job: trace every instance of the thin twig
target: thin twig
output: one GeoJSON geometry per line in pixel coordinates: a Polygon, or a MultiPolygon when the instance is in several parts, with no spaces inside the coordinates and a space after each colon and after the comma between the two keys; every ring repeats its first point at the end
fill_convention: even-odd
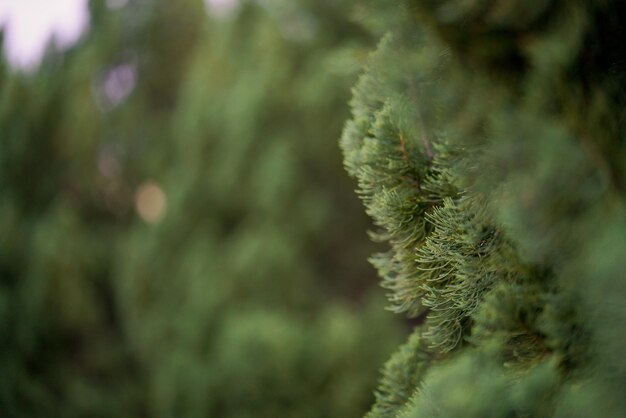
{"type": "Polygon", "coordinates": [[[399,138],[401,147],[402,157],[405,162],[407,161],[407,155],[406,151],[405,140],[402,132],[399,133],[399,138]]]}

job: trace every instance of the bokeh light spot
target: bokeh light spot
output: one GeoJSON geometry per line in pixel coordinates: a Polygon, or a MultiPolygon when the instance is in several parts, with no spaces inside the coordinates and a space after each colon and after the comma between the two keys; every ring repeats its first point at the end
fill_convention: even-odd
{"type": "Polygon", "coordinates": [[[232,14],[236,9],[238,5],[239,1],[237,0],[204,0],[205,5],[208,12],[212,15],[219,18],[224,18],[232,14]]]}
{"type": "Polygon", "coordinates": [[[106,146],[101,148],[98,154],[97,161],[97,166],[99,171],[101,175],[107,178],[112,178],[116,177],[120,175],[122,171],[122,167],[118,153],[114,147],[110,146],[106,146]]]}
{"type": "Polygon", "coordinates": [[[140,185],[135,194],[135,207],[138,214],[143,220],[149,223],[159,223],[165,214],[166,210],[167,199],[165,194],[161,187],[154,181],[148,181],[140,185]]]}
{"type": "Polygon", "coordinates": [[[125,62],[114,67],[105,72],[100,81],[94,88],[94,93],[97,101],[103,111],[111,110],[120,104],[131,94],[135,87],[137,80],[137,70],[135,62],[125,62]]]}

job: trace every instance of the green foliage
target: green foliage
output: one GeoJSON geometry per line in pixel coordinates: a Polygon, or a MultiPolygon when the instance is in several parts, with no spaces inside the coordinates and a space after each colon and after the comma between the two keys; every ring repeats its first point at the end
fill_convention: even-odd
{"type": "Polygon", "coordinates": [[[238,12],[221,20],[207,17],[201,1],[131,2],[121,10],[109,11],[103,2],[92,2],[92,30],[75,47],[63,54],[50,52],[41,68],[30,76],[2,67],[0,110],[0,410],[2,417],[329,417],[362,415],[371,401],[378,366],[397,342],[401,331],[370,290],[375,284],[366,263],[354,269],[353,260],[365,257],[368,249],[357,241],[367,223],[349,189],[334,142],[348,113],[349,87],[369,36],[348,18],[348,5],[334,1],[270,2],[264,6],[243,1],[238,12]],[[147,184],[163,191],[168,206],[164,216],[144,219],[135,210],[141,188],[147,184]],[[107,91],[106,82],[119,71],[136,71],[136,84],[127,97],[117,98],[107,91]]]}
{"type": "MultiPolygon", "coordinates": [[[[150,395],[154,400],[153,416],[347,416],[360,413],[369,402],[368,381],[375,380],[375,371],[364,374],[369,358],[382,356],[387,342],[363,350],[369,339],[395,338],[395,329],[386,329],[383,315],[367,306],[378,304],[369,298],[348,305],[332,295],[338,291],[353,292],[360,287],[361,277],[344,277],[341,266],[350,250],[337,251],[356,227],[332,209],[343,193],[336,183],[342,173],[337,151],[323,139],[335,137],[340,130],[349,76],[331,72],[321,54],[344,36],[345,27],[329,28],[317,39],[286,38],[281,29],[282,9],[264,11],[255,6],[244,6],[235,21],[206,27],[192,59],[174,118],[173,145],[167,156],[172,169],[160,174],[172,210],[183,216],[166,218],[155,228],[136,227],[119,263],[120,299],[128,313],[125,323],[139,357],[149,359],[145,367],[150,376],[150,395]],[[146,328],[145,324],[162,323],[157,329],[146,328]],[[323,261],[307,254],[324,254],[323,261]],[[158,257],[173,251],[176,257],[158,257]],[[178,277],[178,286],[172,286],[172,277],[178,277]]],[[[359,43],[358,29],[347,38],[359,43]]],[[[354,202],[344,200],[344,207],[354,207],[354,202]]]]}
{"type": "Polygon", "coordinates": [[[383,369],[382,376],[376,396],[376,402],[372,410],[366,417],[371,418],[378,418],[395,417],[402,410],[413,395],[422,375],[426,370],[432,360],[428,352],[421,347],[421,338],[418,332],[414,332],[410,336],[408,341],[388,360],[383,369]]]}
{"type": "MultiPolygon", "coordinates": [[[[389,30],[353,92],[352,118],[346,125],[341,143],[348,172],[357,179],[366,210],[380,229],[372,238],[390,243],[391,251],[372,257],[389,295],[392,310],[426,318],[415,331],[421,342],[411,350],[432,359],[407,389],[401,365],[388,369],[381,383],[381,392],[370,416],[437,417],[584,416],[623,416],[626,412],[623,400],[626,364],[622,354],[626,341],[621,330],[626,309],[616,300],[625,296],[626,277],[616,268],[626,255],[623,193],[625,176],[623,129],[624,47],[620,42],[626,10],[620,2],[479,2],[414,0],[386,18],[389,30]],[[388,398],[401,401],[390,413],[388,398]]],[[[406,345],[394,359],[405,359],[405,371],[413,364],[406,345]]]]}

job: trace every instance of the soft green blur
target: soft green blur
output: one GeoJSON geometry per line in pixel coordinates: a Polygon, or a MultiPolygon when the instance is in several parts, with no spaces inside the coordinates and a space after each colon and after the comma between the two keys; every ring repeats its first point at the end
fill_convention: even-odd
{"type": "Polygon", "coordinates": [[[274,0],[242,3],[233,15],[210,19],[201,0],[132,1],[122,9],[110,11],[103,2],[93,0],[91,30],[66,54],[50,52],[37,72],[25,76],[0,63],[0,417],[60,417],[356,417],[370,408],[379,367],[401,338],[401,327],[384,308],[383,293],[365,259],[372,251],[364,233],[369,226],[342,168],[336,142],[348,113],[349,90],[374,40],[352,18],[350,2],[327,0],[274,0]]]}

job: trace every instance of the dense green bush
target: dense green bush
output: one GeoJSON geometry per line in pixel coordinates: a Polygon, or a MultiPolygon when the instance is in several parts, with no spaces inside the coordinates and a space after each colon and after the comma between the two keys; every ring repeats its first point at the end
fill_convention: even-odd
{"type": "Polygon", "coordinates": [[[332,71],[329,53],[350,44],[336,44],[342,38],[359,43],[359,27],[334,26],[331,20],[321,20],[318,1],[310,9],[294,8],[292,3],[266,12],[254,7],[244,8],[235,21],[209,27],[196,48],[173,119],[173,143],[169,158],[171,168],[163,175],[164,188],[171,197],[171,209],[182,216],[166,218],[156,229],[137,226],[120,262],[121,295],[129,334],[151,376],[151,395],[155,397],[153,416],[189,416],[286,417],[353,416],[369,404],[368,382],[376,378],[376,367],[367,361],[384,353],[386,344],[378,341],[397,333],[370,303],[368,295],[355,295],[364,283],[345,266],[357,248],[346,239],[364,224],[347,219],[345,209],[356,206],[345,198],[340,157],[331,139],[340,133],[350,76],[332,71]],[[281,24],[293,24],[295,19],[311,19],[319,34],[281,32],[281,24]],[[363,300],[353,303],[337,297],[337,292],[363,300]],[[161,323],[158,329],[146,328],[147,323],[161,323]],[[173,251],[176,257],[160,257],[173,251]],[[178,285],[173,287],[172,277],[177,277],[178,285]]]}
{"type": "Polygon", "coordinates": [[[4,417],[316,417],[359,416],[371,402],[378,366],[396,343],[401,330],[382,309],[383,301],[370,291],[376,284],[366,264],[353,266],[368,251],[360,238],[367,224],[342,169],[335,141],[348,114],[347,98],[369,37],[361,27],[349,21],[346,5],[332,1],[243,3],[235,13],[220,19],[207,18],[201,1],[130,2],[125,8],[110,12],[103,2],[93,1],[91,31],[67,53],[50,52],[39,70],[28,76],[1,65],[0,92],[0,414],[4,417]]]}
{"type": "Polygon", "coordinates": [[[626,320],[626,278],[621,264],[626,257],[624,101],[626,51],[623,42],[626,8],[618,1],[442,1],[413,0],[394,8],[381,4],[385,19],[377,26],[389,29],[353,92],[353,117],[347,124],[341,141],[347,170],[359,180],[359,191],[368,212],[380,229],[373,238],[390,243],[391,250],[373,257],[395,311],[424,319],[407,342],[386,364],[375,404],[368,417],[620,417],[625,415],[626,369],[624,324],[626,320]]]}

